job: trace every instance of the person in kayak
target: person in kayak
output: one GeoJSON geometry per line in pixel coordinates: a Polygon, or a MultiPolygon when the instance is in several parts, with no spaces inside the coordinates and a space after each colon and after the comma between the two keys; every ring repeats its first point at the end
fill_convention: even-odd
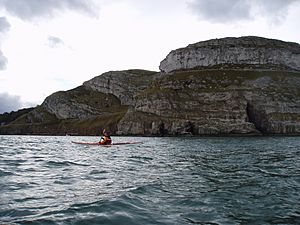
{"type": "Polygon", "coordinates": [[[101,140],[99,142],[100,145],[108,145],[112,144],[112,140],[110,136],[110,132],[109,132],[104,129],[103,132],[103,137],[101,137],[101,140]]]}

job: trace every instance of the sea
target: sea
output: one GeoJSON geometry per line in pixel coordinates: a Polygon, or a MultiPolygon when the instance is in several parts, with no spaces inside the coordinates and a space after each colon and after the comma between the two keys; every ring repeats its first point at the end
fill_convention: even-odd
{"type": "Polygon", "coordinates": [[[113,142],[138,141],[144,143],[106,147],[74,144],[70,141],[98,141],[99,137],[85,136],[0,136],[0,224],[75,224],[79,225],[100,224],[136,225],[159,224],[179,225],[192,224],[300,224],[300,137],[121,137],[113,136],[113,142]]]}

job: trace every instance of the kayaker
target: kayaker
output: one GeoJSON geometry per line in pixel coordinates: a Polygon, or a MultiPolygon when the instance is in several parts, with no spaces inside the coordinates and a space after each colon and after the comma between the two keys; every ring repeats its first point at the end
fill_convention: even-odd
{"type": "Polygon", "coordinates": [[[103,131],[103,135],[104,135],[99,142],[100,145],[107,145],[112,144],[112,140],[110,136],[110,132],[109,132],[104,129],[103,131]]]}

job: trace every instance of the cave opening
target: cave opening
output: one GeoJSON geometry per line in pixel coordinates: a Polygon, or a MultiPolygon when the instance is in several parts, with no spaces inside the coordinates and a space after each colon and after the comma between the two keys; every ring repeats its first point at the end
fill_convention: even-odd
{"type": "Polygon", "coordinates": [[[246,111],[248,120],[247,122],[253,123],[256,129],[261,132],[264,133],[264,131],[262,127],[262,117],[260,113],[258,111],[252,104],[248,102],[246,107],[246,111]]]}

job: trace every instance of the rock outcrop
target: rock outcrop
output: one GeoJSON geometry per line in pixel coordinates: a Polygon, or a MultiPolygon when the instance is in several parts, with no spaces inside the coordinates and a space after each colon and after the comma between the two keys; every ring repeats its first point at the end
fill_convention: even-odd
{"type": "Polygon", "coordinates": [[[128,70],[124,71],[111,71],[103,74],[83,83],[84,86],[95,91],[113,95],[120,99],[121,104],[135,106],[135,95],[139,92],[147,88],[149,84],[158,74],[157,72],[142,70],[128,70]]]}
{"type": "Polygon", "coordinates": [[[161,72],[138,70],[114,71],[108,72],[87,81],[81,86],[69,91],[55,93],[46,98],[42,105],[10,123],[0,127],[0,133],[60,134],[71,133],[89,135],[99,134],[100,129],[107,128],[116,134],[125,135],[225,135],[300,134],[300,48],[298,44],[256,37],[243,37],[241,38],[228,38],[211,40],[190,45],[188,47],[172,51],[160,64],[161,72]]]}
{"type": "Polygon", "coordinates": [[[189,45],[186,47],[171,51],[165,59],[160,64],[160,70],[167,73],[178,70],[185,70],[207,68],[229,68],[255,69],[259,68],[262,69],[283,70],[281,69],[290,70],[300,70],[300,44],[285,42],[277,40],[256,37],[246,36],[248,37],[215,39],[189,45]]]}
{"type": "Polygon", "coordinates": [[[101,115],[108,114],[112,112],[121,106],[120,100],[114,95],[100,92],[94,91],[90,89],[85,86],[81,86],[72,90],[66,91],[57,92],[47,97],[44,101],[42,105],[43,108],[50,113],[55,115],[59,119],[72,119],[76,118],[81,119],[85,119],[101,115]]]}

